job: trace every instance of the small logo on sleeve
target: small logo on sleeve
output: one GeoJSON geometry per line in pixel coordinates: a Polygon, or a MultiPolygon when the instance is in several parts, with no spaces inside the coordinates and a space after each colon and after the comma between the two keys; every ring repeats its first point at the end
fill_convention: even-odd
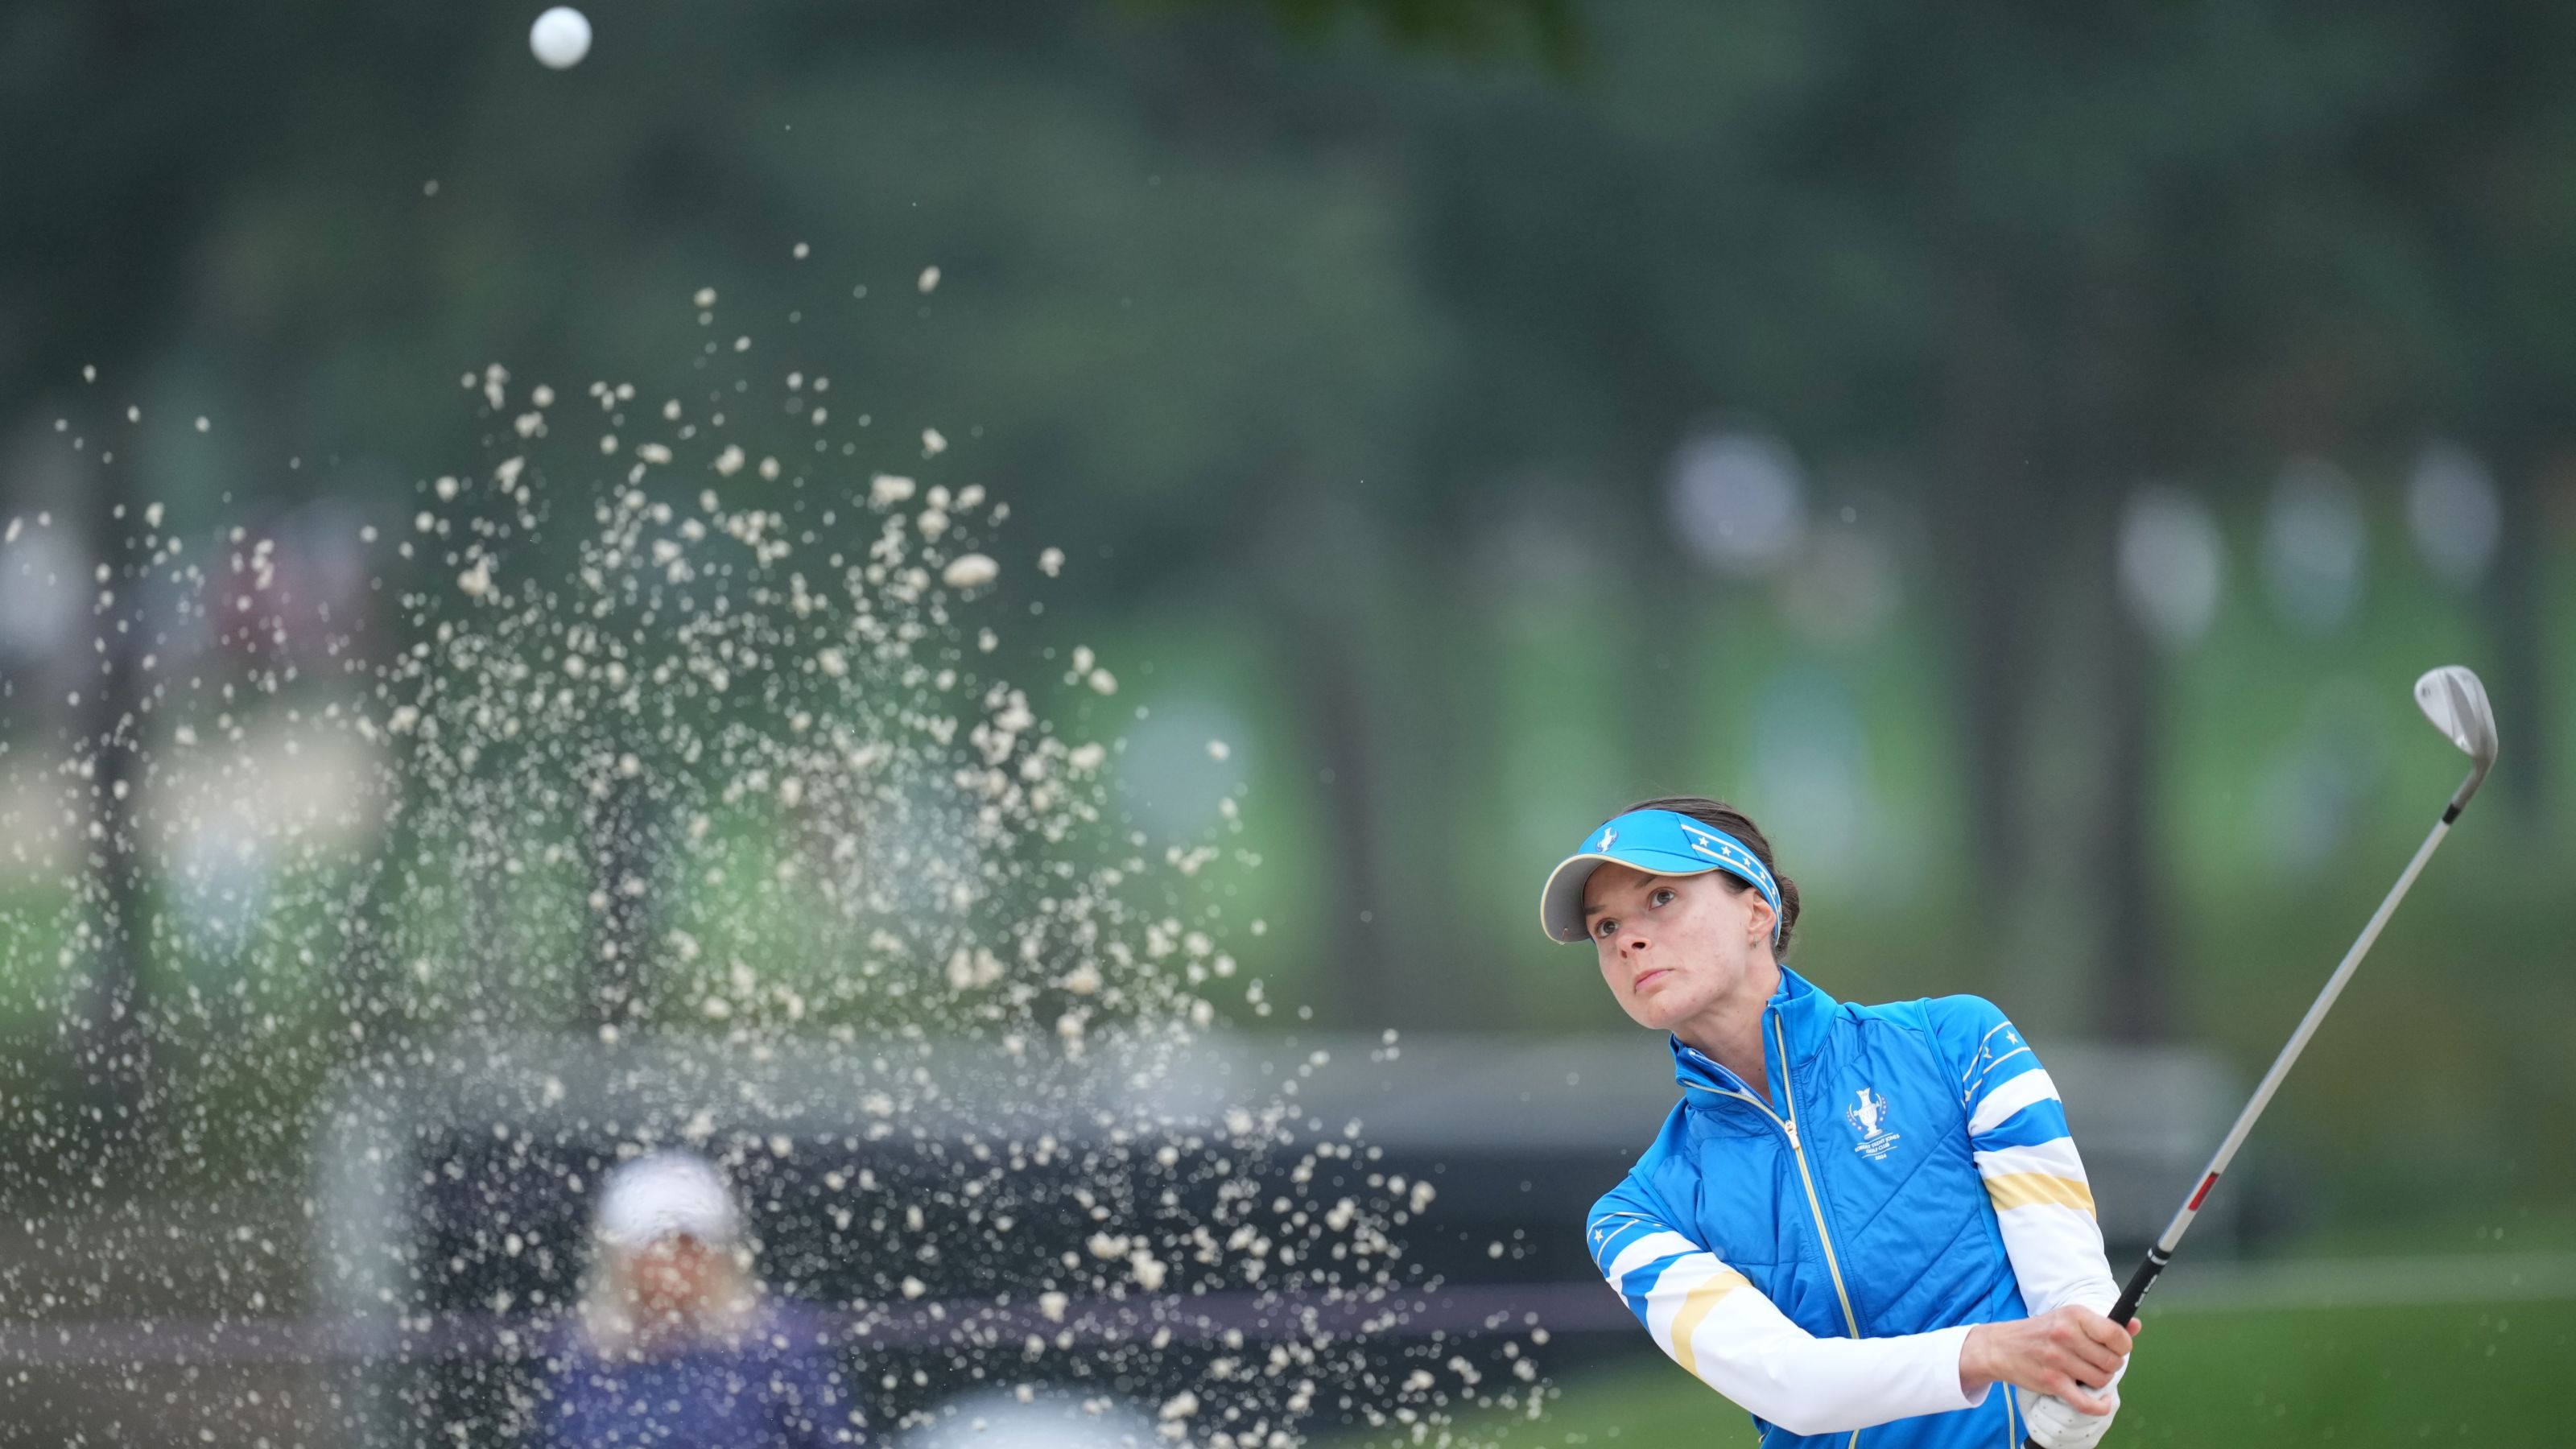
{"type": "Polygon", "coordinates": [[[1881,1160],[1901,1141],[1901,1134],[1888,1130],[1887,1123],[1890,1108],[1887,1100],[1864,1085],[1858,1092],[1856,1105],[1844,1114],[1859,1138],[1854,1150],[1871,1161],[1881,1160]]]}

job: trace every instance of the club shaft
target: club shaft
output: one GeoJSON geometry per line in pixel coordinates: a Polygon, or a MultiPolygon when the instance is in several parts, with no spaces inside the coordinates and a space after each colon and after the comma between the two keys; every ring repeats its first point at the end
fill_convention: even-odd
{"type": "Polygon", "coordinates": [[[2168,1258],[2176,1249],[2216,1181],[2227,1168],[2388,921],[2450,829],[2456,811],[2449,809],[2432,829],[2344,957],[2262,1079],[2213,1156],[2199,1181],[2157,1242],[2156,1249],[2168,1258]]]}
{"type": "MultiPolygon", "coordinates": [[[[2129,1279],[2109,1315],[2113,1322],[2127,1325],[2174,1254],[2210,1193],[2393,913],[2442,841],[2484,773],[2481,769],[2462,786],[2367,923],[2257,1087],[2180,1209],[2129,1279]]],[[[2036,1438],[2025,1438],[2024,1449],[2038,1449],[2036,1438]]]]}

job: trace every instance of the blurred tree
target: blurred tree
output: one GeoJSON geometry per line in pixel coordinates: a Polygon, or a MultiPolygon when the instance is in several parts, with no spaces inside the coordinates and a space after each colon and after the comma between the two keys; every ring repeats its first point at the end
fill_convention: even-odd
{"type": "MultiPolygon", "coordinates": [[[[1571,67],[1583,54],[1583,39],[1574,0],[1249,0],[1274,15],[1289,31],[1313,40],[1329,37],[1352,21],[1362,22],[1401,48],[1483,57],[1534,57],[1560,68],[1571,67]]],[[[1246,0],[1129,0],[1147,14],[1157,6],[1246,5],[1246,0]]]]}
{"type": "MultiPolygon", "coordinates": [[[[2161,667],[2119,611],[2108,560],[2120,500],[2150,476],[2235,491],[2302,450],[2391,457],[2427,427],[2458,430],[2500,462],[2513,516],[2494,590],[2509,731],[2541,725],[2540,478],[2565,451],[2567,160],[2576,102],[2555,80],[2568,22],[2551,6],[2122,5],[2061,13],[1992,2],[1902,14],[1848,3],[1574,5],[1570,0],[1167,0],[1102,7],[781,4],[716,25],[698,8],[602,2],[598,51],[568,74],[532,65],[522,8],[285,6],[267,16],[26,0],[0,15],[0,121],[51,143],[0,156],[0,195],[24,197],[0,246],[0,404],[31,418],[110,407],[71,381],[90,362],[119,390],[202,386],[242,403],[262,456],[317,460],[186,472],[163,443],[124,450],[159,498],[189,483],[244,510],[285,495],[342,488],[399,517],[404,478],[477,463],[493,419],[466,418],[451,379],[493,357],[568,387],[608,366],[681,368],[707,340],[683,299],[712,281],[765,360],[838,376],[884,441],[846,466],[973,470],[1021,496],[1030,534],[1068,547],[1063,607],[1080,627],[1180,601],[1257,620],[1333,823],[1335,997],[1352,1017],[1504,1010],[1448,935],[1459,901],[1416,834],[1475,791],[1448,746],[1471,721],[1441,674],[1511,510],[1573,520],[1608,566],[1585,577],[1643,619],[1681,597],[1760,621],[1738,585],[1700,582],[1657,523],[1674,446],[1712,415],[1749,414],[1827,463],[1880,458],[1926,520],[1980,880],[2010,904],[2041,862],[2083,861],[2102,940],[2046,944],[2112,980],[2111,1001],[2177,1003],[2159,877],[2161,667]],[[2035,719],[2064,717],[2102,804],[2038,827],[2035,719]],[[935,423],[960,445],[934,465],[910,441],[935,423]],[[911,280],[937,260],[951,281],[927,296],[911,280]]],[[[1660,690],[1659,641],[1640,628],[1601,643],[1660,690]]],[[[1666,724],[1643,708],[1617,749],[1639,760],[1666,724]]],[[[101,696],[92,734],[128,712],[101,696]]]]}
{"type": "MultiPolygon", "coordinates": [[[[2551,740],[2555,656],[2548,640],[2548,492],[2576,463],[2565,398],[2576,388],[2576,195],[2565,179],[2576,172],[2576,107],[2570,107],[2568,55],[2576,53],[2576,15],[2561,5],[2521,2],[2445,10],[2426,18],[2417,63],[2424,73],[2423,100],[2404,123],[2376,127],[2355,150],[2348,169],[2378,180],[2404,265],[2355,278],[2354,300],[2387,328],[2387,349],[2401,358],[2411,414],[2433,429],[2454,430],[2492,458],[2506,508],[2496,566],[2485,590],[2496,641],[2495,700],[2506,739],[2551,740]]],[[[2523,750],[2498,783],[2533,829],[2550,794],[2551,751],[2523,750]]]]}
{"type": "MultiPolygon", "coordinates": [[[[2006,911],[2033,900],[2039,862],[2086,860],[2098,941],[2035,936],[2025,983],[2090,962],[2106,1031],[2162,1031],[2180,1001],[2161,886],[2160,665],[2119,607],[2111,558],[2120,501],[2141,482],[2166,476],[2226,494],[2270,478],[2288,455],[2404,457],[2421,441],[2424,390],[2400,357],[2444,369],[2449,414],[2528,475],[2554,447],[2555,317],[2569,238],[2542,156],[2569,128],[2565,88],[2549,86],[2563,21],[2532,6],[2448,16],[2411,7],[2112,6],[2062,13],[1991,4],[1894,15],[1868,7],[1743,5],[1597,14],[1598,73],[1622,77],[1618,95],[1477,95],[1431,143],[1433,279],[1486,362],[1531,360],[1510,405],[1439,420],[1451,507],[1516,458],[1549,457],[1659,486],[1655,447],[1714,409],[1741,408],[1825,447],[1889,452],[1917,469],[1950,640],[1976,874],[2006,911]],[[2081,751],[2107,793],[2042,836],[2033,718],[2050,694],[2093,698],[2081,751]],[[2457,381],[2493,375],[2500,391],[2471,398],[2457,381]]],[[[2537,708],[2537,528],[2521,528],[2498,582],[2511,693],[2537,708]]]]}
{"type": "MultiPolygon", "coordinates": [[[[66,394],[86,368],[125,400],[193,318],[184,296],[205,235],[270,171],[323,133],[349,157],[390,144],[370,122],[402,96],[435,116],[438,94],[416,24],[313,4],[280,32],[209,11],[166,12],[132,3],[16,5],[0,16],[0,122],[15,134],[63,137],[60,144],[12,148],[0,162],[0,194],[16,197],[0,274],[0,400],[106,424],[108,408],[80,408],[66,394]],[[370,92],[376,105],[334,104],[329,79],[338,80],[343,103],[370,92]],[[317,111],[337,117],[325,133],[312,126],[317,111]]],[[[101,669],[80,695],[76,734],[92,757],[97,938],[73,1053],[88,1093],[126,1119],[149,1098],[146,1021],[152,898],[135,811],[149,726],[143,656],[169,620],[149,615],[134,557],[146,475],[166,482],[173,470],[153,468],[151,441],[136,437],[81,490],[83,544],[118,570],[94,622],[101,669]]]]}

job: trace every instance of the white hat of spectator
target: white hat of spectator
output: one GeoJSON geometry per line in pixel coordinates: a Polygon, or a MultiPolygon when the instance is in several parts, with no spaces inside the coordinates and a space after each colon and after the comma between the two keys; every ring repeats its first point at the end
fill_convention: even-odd
{"type": "Polygon", "coordinates": [[[605,1183],[597,1206],[596,1229],[601,1239],[626,1250],[641,1250],[669,1236],[685,1235],[711,1246],[732,1246],[740,1232],[740,1214],[729,1187],[712,1163],[689,1152],[663,1151],[641,1157],[615,1168],[605,1183]]]}

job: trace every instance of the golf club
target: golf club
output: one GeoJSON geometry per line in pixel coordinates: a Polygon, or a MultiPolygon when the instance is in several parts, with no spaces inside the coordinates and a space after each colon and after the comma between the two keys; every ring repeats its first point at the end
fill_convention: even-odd
{"type": "MultiPolygon", "coordinates": [[[[2499,746],[2492,708],[2479,678],[2469,668],[2454,665],[2433,669],[2416,680],[2413,693],[2420,710],[2471,760],[2471,771],[2453,794],[2441,816],[2365,926],[2255,1090],[2179,1210],[2129,1280],[2108,1317],[2125,1326],[2172,1257],[2203,1204],[2402,899],[2492,767],[2499,746]]],[[[2026,1449],[2039,1449],[2035,1439],[2025,1439],[2026,1449]]]]}

